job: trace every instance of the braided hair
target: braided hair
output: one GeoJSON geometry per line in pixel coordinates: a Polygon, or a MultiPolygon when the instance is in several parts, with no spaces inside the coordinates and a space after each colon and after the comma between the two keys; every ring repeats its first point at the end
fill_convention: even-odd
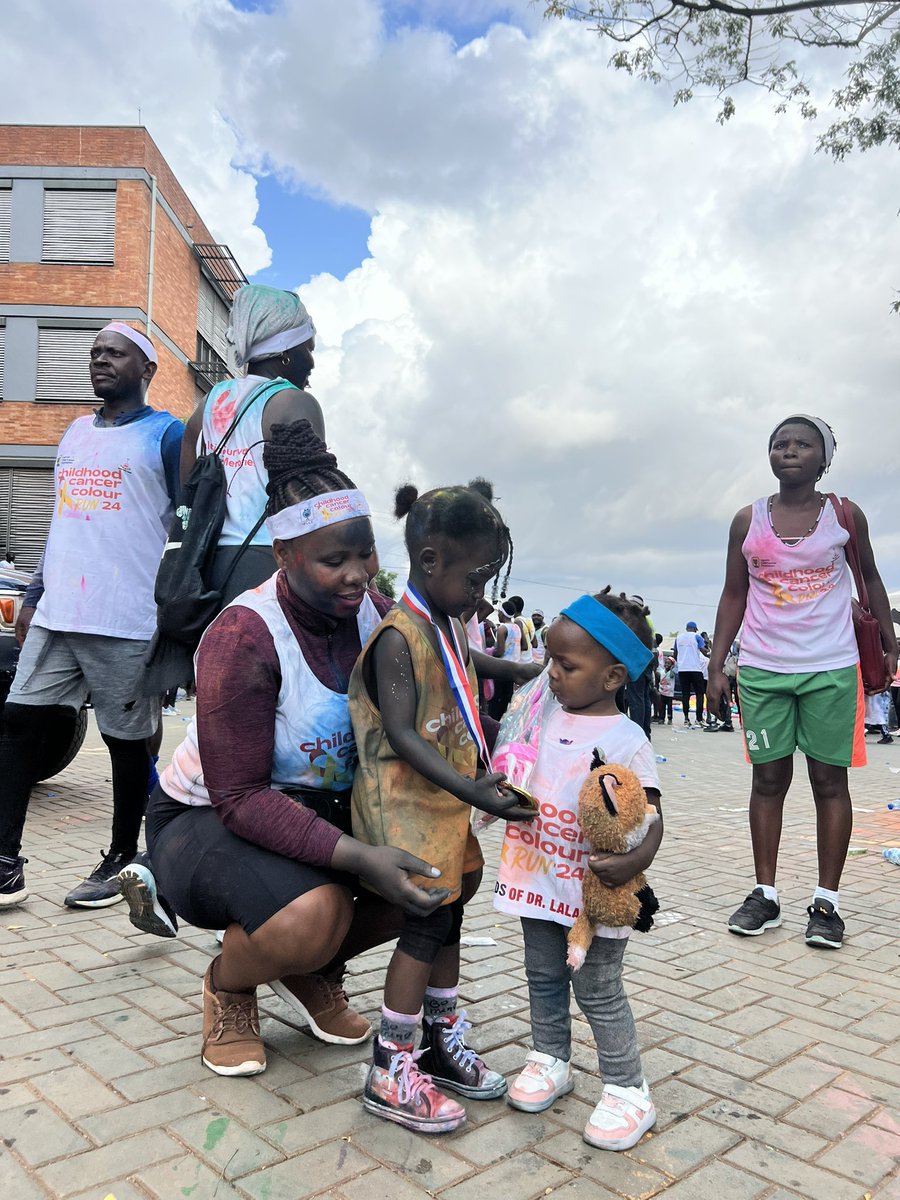
{"type": "Polygon", "coordinates": [[[629,597],[623,592],[616,595],[612,593],[611,585],[607,585],[602,591],[592,597],[611,611],[632,631],[647,648],[653,650],[655,646],[652,629],[647,619],[651,609],[638,597],[629,597]]]}
{"type": "Polygon", "coordinates": [[[263,463],[268,475],[267,491],[269,516],[295,504],[330,491],[352,490],[357,487],[348,476],[338,468],[337,460],[313,429],[308,419],[302,419],[291,423],[274,425],[263,449],[263,463]]]}
{"type": "MultiPolygon", "coordinates": [[[[508,557],[505,576],[500,594],[505,597],[513,559],[513,543],[511,533],[493,502],[493,484],[479,476],[468,484],[435,489],[421,496],[414,484],[404,484],[395,493],[395,517],[406,520],[405,541],[411,556],[431,536],[437,534],[459,541],[496,534],[502,550],[508,557]]],[[[495,605],[498,598],[499,574],[494,580],[492,598],[495,605]]]]}

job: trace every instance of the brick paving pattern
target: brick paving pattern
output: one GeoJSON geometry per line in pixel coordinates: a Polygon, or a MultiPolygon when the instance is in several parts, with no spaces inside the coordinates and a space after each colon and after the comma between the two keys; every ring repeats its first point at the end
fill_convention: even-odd
{"type": "MultiPolygon", "coordinates": [[[[802,940],[815,869],[814,813],[801,759],[786,811],[780,872],[784,926],[757,939],[738,939],[723,924],[752,885],[746,805],[750,774],[737,736],[657,732],[667,833],[651,877],[664,911],[654,933],[632,937],[625,974],[660,1123],[628,1154],[604,1153],[584,1145],[580,1131],[601,1090],[589,1030],[579,1018],[575,1024],[576,1091],[542,1115],[515,1113],[502,1101],[466,1104],[470,1121],[455,1134],[432,1139],[366,1115],[358,1101],[369,1048],[325,1046],[311,1038],[267,988],[259,991],[269,1069],[256,1079],[222,1079],[199,1062],[201,978],[216,944],[209,932],[184,927],[177,941],[155,941],[132,930],[122,905],[100,911],[64,910],[60,899],[97,861],[109,833],[109,761],[94,729],[74,766],[36,791],[25,836],[31,899],[0,915],[0,1196],[16,1200],[291,1200],[314,1195],[340,1200],[476,1200],[509,1193],[517,1199],[606,1200],[664,1195],[670,1200],[900,1200],[900,870],[881,859],[882,846],[900,843],[900,813],[885,810],[900,793],[900,746],[870,746],[870,766],[852,775],[856,821],[841,899],[848,939],[840,952],[812,951],[802,940]]],[[[494,1067],[514,1075],[529,1048],[527,999],[517,922],[492,911],[488,869],[485,887],[469,908],[462,936],[496,943],[464,946],[461,998],[475,1026],[472,1041],[494,1067]]],[[[375,1020],[388,949],[354,961],[346,986],[354,1004],[375,1020]]],[[[178,719],[166,719],[166,746],[170,752],[185,728],[178,719]]],[[[500,839],[487,835],[486,858],[495,863],[500,839]]]]}

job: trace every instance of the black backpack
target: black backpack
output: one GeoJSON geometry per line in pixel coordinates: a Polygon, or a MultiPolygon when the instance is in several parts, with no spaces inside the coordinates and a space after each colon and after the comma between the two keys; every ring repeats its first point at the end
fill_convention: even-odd
{"type": "Polygon", "coordinates": [[[273,380],[254,388],[215,449],[206,448],[198,457],[182,489],[182,502],[177,510],[157,575],[154,595],[157,606],[157,641],[161,636],[194,651],[204,631],[221,609],[225,585],[265,518],[266,507],[242,544],[220,588],[212,589],[208,583],[209,571],[223,526],[227,507],[227,478],[220,454],[240,420],[254,402],[269,389],[276,391],[284,388],[284,380],[273,380]]]}

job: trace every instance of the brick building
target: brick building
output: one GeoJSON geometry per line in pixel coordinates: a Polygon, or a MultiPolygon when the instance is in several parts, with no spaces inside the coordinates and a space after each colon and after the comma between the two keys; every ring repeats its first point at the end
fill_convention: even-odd
{"type": "Polygon", "coordinates": [[[159,368],[147,399],[184,419],[214,382],[227,374],[224,336],[232,293],[246,280],[226,246],[217,245],[144,127],[0,126],[0,551],[7,545],[25,570],[35,566],[49,523],[53,494],[52,468],[58,440],[74,418],[97,407],[88,375],[88,351],[97,330],[114,318],[126,321],[151,335],[159,352],[159,368]]]}

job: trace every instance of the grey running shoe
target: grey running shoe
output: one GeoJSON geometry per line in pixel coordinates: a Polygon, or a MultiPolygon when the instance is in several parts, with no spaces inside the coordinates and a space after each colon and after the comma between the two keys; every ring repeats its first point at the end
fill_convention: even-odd
{"type": "Polygon", "coordinates": [[[86,879],[69,893],[64,900],[65,905],[71,907],[106,907],[119,902],[122,898],[119,888],[117,876],[124,866],[132,860],[132,855],[107,853],[86,879]]]}
{"type": "Polygon", "coordinates": [[[806,944],[817,947],[830,948],[840,948],[843,940],[845,925],[831,902],[817,897],[807,909],[809,919],[805,937],[806,944]]]}
{"type": "Polygon", "coordinates": [[[780,926],[782,922],[780,904],[766,898],[761,888],[756,887],[729,919],[728,928],[731,932],[744,936],[757,936],[772,928],[780,926]]]}
{"type": "Polygon", "coordinates": [[[159,897],[154,876],[146,862],[135,860],[120,871],[117,877],[119,889],[129,908],[129,918],[133,926],[143,932],[159,937],[172,938],[177,936],[177,924],[174,914],[169,912],[159,897]]]}
{"type": "Polygon", "coordinates": [[[28,893],[24,872],[24,865],[28,860],[22,857],[14,857],[0,856],[0,908],[12,907],[27,899],[28,893]]]}

